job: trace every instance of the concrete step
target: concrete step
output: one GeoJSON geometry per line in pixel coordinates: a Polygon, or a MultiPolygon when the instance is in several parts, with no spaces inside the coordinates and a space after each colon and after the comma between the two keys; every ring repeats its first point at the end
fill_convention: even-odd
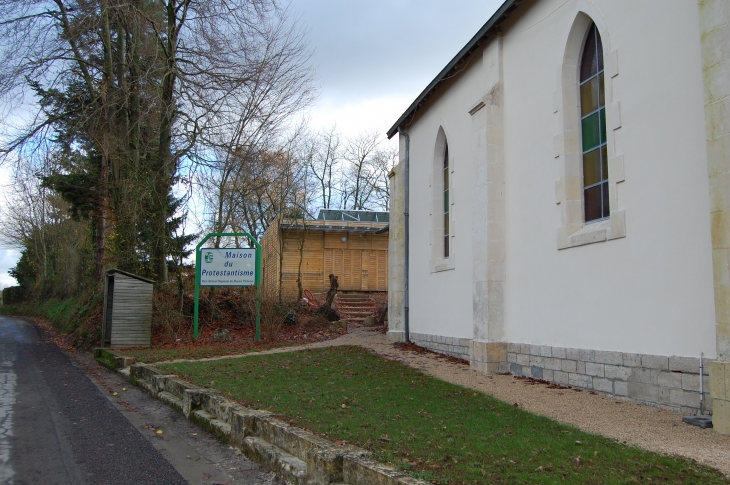
{"type": "Polygon", "coordinates": [[[178,410],[183,410],[183,403],[181,399],[174,395],[166,391],[162,391],[158,393],[157,397],[169,406],[170,406],[178,410]]]}
{"type": "Polygon", "coordinates": [[[156,387],[153,383],[148,380],[144,379],[137,379],[136,384],[148,393],[154,396],[158,395],[157,394],[157,390],[156,387]]]}
{"type": "Polygon", "coordinates": [[[249,436],[244,439],[244,446],[248,448],[249,452],[257,458],[261,462],[265,464],[276,473],[282,477],[287,484],[304,484],[307,476],[307,467],[304,461],[286,452],[280,448],[259,437],[249,436]]]}
{"type": "Polygon", "coordinates": [[[203,410],[197,410],[192,413],[196,421],[210,427],[215,434],[222,437],[227,437],[231,435],[231,428],[230,424],[216,418],[211,414],[203,410]]]}

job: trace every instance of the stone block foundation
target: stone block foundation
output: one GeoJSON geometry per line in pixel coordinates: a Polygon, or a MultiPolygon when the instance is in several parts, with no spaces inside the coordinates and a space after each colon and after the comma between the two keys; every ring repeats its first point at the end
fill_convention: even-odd
{"type": "Polygon", "coordinates": [[[410,332],[410,341],[422,347],[447,355],[467,360],[469,360],[469,352],[471,339],[425,334],[410,332]]]}
{"type": "MultiPolygon", "coordinates": [[[[513,343],[507,343],[507,359],[510,373],[519,376],[525,376],[592,391],[645,404],[669,409],[686,414],[698,414],[700,410],[700,358],[640,354],[513,343]]],[[[704,360],[703,390],[705,395],[705,412],[712,411],[712,398],[710,394],[709,359],[704,360]]]]}
{"type": "MultiPolygon", "coordinates": [[[[515,375],[541,379],[563,385],[581,388],[645,404],[669,409],[687,414],[697,414],[700,410],[700,358],[640,354],[512,343],[507,345],[507,358],[510,372],[515,375]]],[[[709,359],[704,362],[703,389],[705,396],[705,412],[712,411],[712,399],[709,392],[709,359]]]]}

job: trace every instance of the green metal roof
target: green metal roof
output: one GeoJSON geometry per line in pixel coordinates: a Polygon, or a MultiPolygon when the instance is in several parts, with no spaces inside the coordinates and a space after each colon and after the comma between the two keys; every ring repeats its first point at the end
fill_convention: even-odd
{"type": "Polygon", "coordinates": [[[323,209],[320,210],[316,220],[337,221],[364,222],[389,222],[389,212],[383,211],[355,210],[323,209]]]}

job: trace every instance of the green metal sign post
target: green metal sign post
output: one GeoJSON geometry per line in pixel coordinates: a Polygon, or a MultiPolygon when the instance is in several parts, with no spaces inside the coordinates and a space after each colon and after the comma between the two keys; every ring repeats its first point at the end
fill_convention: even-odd
{"type": "MultiPolygon", "coordinates": [[[[201,250],[203,245],[212,237],[246,237],[254,244],[255,248],[254,284],[256,287],[256,321],[255,340],[260,341],[260,320],[261,298],[261,273],[262,265],[261,246],[250,234],[242,232],[240,233],[209,233],[196,247],[196,257],[195,266],[196,270],[195,287],[194,316],[194,339],[198,338],[199,295],[201,283],[201,250]]],[[[250,286],[250,284],[231,284],[224,283],[220,284],[208,284],[205,286],[250,286]]],[[[207,264],[213,261],[212,254],[210,260],[206,259],[207,264]]],[[[212,248],[210,249],[223,250],[218,248],[212,248]]]]}

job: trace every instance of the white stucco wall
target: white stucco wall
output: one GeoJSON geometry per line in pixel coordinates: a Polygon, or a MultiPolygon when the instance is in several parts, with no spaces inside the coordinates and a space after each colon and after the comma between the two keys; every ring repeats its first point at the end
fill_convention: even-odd
{"type": "MultiPolygon", "coordinates": [[[[463,338],[472,338],[472,256],[469,223],[471,219],[470,184],[472,170],[470,118],[468,111],[483,94],[482,74],[478,68],[468,70],[457,81],[457,89],[445,90],[425,116],[408,130],[411,137],[410,212],[410,330],[414,332],[463,338]],[[451,241],[450,252],[455,268],[432,272],[432,237],[439,246],[436,251],[440,250],[443,238],[440,234],[434,238],[432,234],[432,218],[443,219],[443,212],[433,213],[433,184],[439,185],[443,182],[433,179],[434,148],[440,126],[444,129],[449,147],[451,174],[451,241]]],[[[480,57],[476,56],[475,66],[482,66],[480,57]]]]}
{"type": "MultiPolygon", "coordinates": [[[[618,2],[610,0],[542,0],[523,3],[503,26],[504,120],[507,266],[503,333],[504,341],[661,355],[715,356],[715,331],[703,91],[697,2],[682,0],[643,0],[639,2],[618,2]],[[581,9],[604,27],[604,52],[617,51],[619,75],[612,82],[614,101],[620,101],[621,126],[609,139],[615,154],[624,154],[625,180],[617,185],[619,206],[626,213],[626,238],[557,250],[556,229],[562,223],[555,188],[562,160],[554,154],[554,136],[559,129],[554,107],[554,93],[560,86],[560,71],[569,30],[581,9]]],[[[474,147],[470,110],[486,93],[490,77],[478,52],[467,70],[433,96],[408,128],[411,137],[410,270],[410,327],[413,332],[465,338],[472,338],[472,244],[469,226],[472,216],[470,198],[474,147]],[[431,263],[431,177],[436,136],[440,125],[447,134],[453,167],[454,269],[433,273],[431,263]]]]}

